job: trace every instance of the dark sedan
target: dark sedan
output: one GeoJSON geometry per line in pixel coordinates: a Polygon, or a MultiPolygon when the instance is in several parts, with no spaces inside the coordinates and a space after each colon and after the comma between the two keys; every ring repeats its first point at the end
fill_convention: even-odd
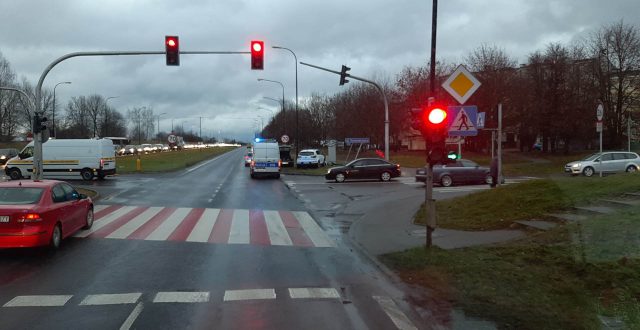
{"type": "Polygon", "coordinates": [[[17,149],[10,148],[8,149],[0,149],[0,165],[5,165],[8,160],[18,155],[18,153],[17,149]]]}
{"type": "MultiPolygon", "coordinates": [[[[454,184],[488,184],[491,182],[490,169],[487,167],[483,167],[472,161],[464,159],[460,159],[453,163],[445,165],[438,165],[434,166],[433,181],[445,187],[448,187],[454,184]]],[[[424,168],[416,170],[415,180],[421,182],[426,182],[426,173],[424,168]]]]}
{"type": "Polygon", "coordinates": [[[347,179],[378,179],[382,181],[388,181],[392,178],[400,176],[400,164],[393,164],[378,158],[361,158],[353,161],[344,166],[330,168],[325,176],[326,180],[334,180],[337,182],[343,182],[347,179]]]}

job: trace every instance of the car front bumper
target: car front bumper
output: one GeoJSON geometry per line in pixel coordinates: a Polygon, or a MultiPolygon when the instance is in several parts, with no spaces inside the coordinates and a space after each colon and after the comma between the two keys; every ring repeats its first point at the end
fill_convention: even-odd
{"type": "Polygon", "coordinates": [[[566,165],[564,169],[565,173],[576,174],[581,174],[583,169],[581,168],[583,167],[568,167],[566,165]]]}

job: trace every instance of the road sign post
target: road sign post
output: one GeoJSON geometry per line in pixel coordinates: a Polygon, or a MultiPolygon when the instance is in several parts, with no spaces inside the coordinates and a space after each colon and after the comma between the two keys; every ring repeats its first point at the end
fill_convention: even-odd
{"type": "MultiPolygon", "coordinates": [[[[603,135],[602,130],[603,132],[603,126],[602,122],[604,113],[604,107],[602,103],[601,103],[597,105],[596,114],[596,118],[598,121],[596,125],[596,129],[599,134],[599,143],[600,147],[599,148],[601,154],[603,151],[603,135]]],[[[602,163],[600,163],[599,170],[599,176],[601,177],[603,176],[602,169],[602,163]]]]}

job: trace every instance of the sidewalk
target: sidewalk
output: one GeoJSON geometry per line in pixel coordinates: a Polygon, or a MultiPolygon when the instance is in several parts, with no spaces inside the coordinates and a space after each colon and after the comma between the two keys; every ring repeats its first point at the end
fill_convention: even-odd
{"type": "MultiPolygon", "coordinates": [[[[400,251],[411,248],[424,246],[426,242],[426,228],[412,223],[413,217],[424,200],[424,196],[413,196],[400,199],[390,197],[388,201],[380,201],[380,206],[370,210],[352,225],[349,232],[350,238],[357,242],[372,256],[377,256],[382,254],[400,251]]],[[[433,244],[444,249],[451,249],[509,241],[524,236],[524,231],[518,230],[500,230],[475,232],[437,228],[433,234],[433,244]]]]}

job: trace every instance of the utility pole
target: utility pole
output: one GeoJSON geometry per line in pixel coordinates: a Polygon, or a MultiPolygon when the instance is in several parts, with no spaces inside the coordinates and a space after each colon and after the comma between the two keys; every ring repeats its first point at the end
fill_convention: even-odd
{"type": "MultiPolygon", "coordinates": [[[[437,225],[435,200],[433,198],[433,164],[430,164],[428,159],[430,146],[425,145],[426,172],[425,203],[426,235],[426,247],[427,249],[432,247],[432,237],[437,225]]],[[[437,12],[438,0],[432,0],[432,22],[431,45],[430,70],[430,81],[429,105],[430,107],[435,100],[436,92],[435,80],[436,62],[436,48],[437,26],[437,12]]]]}

